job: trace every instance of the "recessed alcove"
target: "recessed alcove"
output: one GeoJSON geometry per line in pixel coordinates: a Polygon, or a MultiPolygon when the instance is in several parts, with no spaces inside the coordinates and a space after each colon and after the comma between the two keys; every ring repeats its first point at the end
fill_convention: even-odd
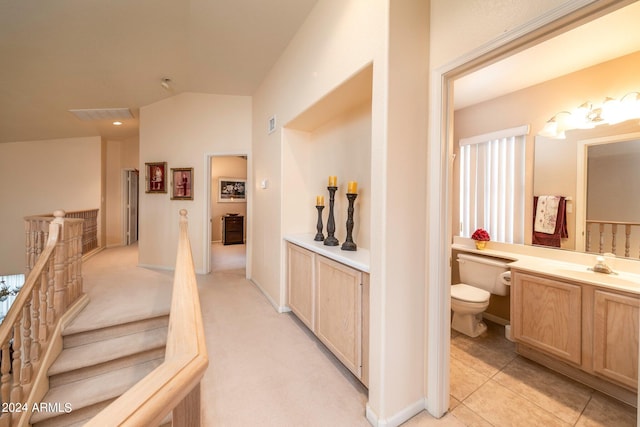
{"type": "Polygon", "coordinates": [[[335,175],[338,179],[338,189],[335,196],[334,214],[336,226],[335,235],[341,243],[345,240],[348,202],[345,195],[348,181],[358,181],[358,196],[355,203],[353,238],[359,248],[369,248],[370,236],[371,154],[371,108],[373,67],[369,64],[283,126],[282,146],[282,215],[283,234],[311,233],[315,234],[317,221],[316,196],[325,196],[325,208],[323,212],[323,220],[325,237],[329,207],[328,176],[335,175]]]}

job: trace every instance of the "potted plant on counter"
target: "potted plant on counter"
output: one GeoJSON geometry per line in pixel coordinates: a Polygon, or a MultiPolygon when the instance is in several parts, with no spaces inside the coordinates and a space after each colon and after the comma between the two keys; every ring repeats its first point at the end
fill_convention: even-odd
{"type": "Polygon", "coordinates": [[[489,233],[485,230],[481,228],[475,230],[471,237],[475,242],[476,248],[480,250],[485,248],[488,241],[490,241],[490,237],[489,233]]]}

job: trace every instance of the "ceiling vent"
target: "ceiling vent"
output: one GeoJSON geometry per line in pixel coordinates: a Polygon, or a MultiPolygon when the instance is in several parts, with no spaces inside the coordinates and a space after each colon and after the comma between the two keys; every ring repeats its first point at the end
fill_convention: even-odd
{"type": "Polygon", "coordinates": [[[131,111],[127,108],[109,108],[105,109],[73,109],[68,111],[75,115],[79,119],[84,121],[101,120],[111,120],[128,119],[133,118],[131,111]]]}

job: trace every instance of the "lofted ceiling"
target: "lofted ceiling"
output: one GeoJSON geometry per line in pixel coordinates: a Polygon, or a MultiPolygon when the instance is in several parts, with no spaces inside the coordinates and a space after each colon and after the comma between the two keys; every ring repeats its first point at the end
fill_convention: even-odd
{"type": "MultiPolygon", "coordinates": [[[[3,65],[0,69],[0,142],[6,142],[100,135],[110,139],[124,139],[138,135],[139,108],[182,92],[252,95],[318,0],[112,0],[108,1],[88,0],[0,0],[0,55],[3,65]],[[67,110],[76,109],[106,109],[129,108],[134,117],[118,127],[112,125],[112,120],[81,121],[67,110]],[[168,90],[160,85],[163,78],[171,79],[168,90]]],[[[455,81],[455,109],[480,102],[629,53],[640,50],[640,1],[455,81]]]]}
{"type": "Polygon", "coordinates": [[[99,135],[112,139],[122,139],[137,135],[139,108],[181,92],[252,95],[312,9],[317,0],[80,0],[0,0],[0,133],[0,142],[5,142],[99,135]],[[112,120],[82,121],[67,111],[73,109],[98,109],[129,108],[134,116],[118,127],[111,125],[112,120]],[[168,91],[160,85],[162,78],[171,79],[168,91]]]}

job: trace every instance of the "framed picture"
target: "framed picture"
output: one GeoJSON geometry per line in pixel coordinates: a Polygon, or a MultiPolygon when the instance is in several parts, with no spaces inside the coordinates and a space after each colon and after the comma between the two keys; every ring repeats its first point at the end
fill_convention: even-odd
{"type": "Polygon", "coordinates": [[[246,179],[230,178],[223,178],[219,178],[218,195],[218,202],[246,202],[246,179]]]}
{"type": "Polygon", "coordinates": [[[166,185],[167,179],[166,181],[167,162],[158,162],[156,163],[145,163],[146,175],[146,193],[166,193],[167,191],[166,185]]]}
{"type": "Polygon", "coordinates": [[[172,181],[171,188],[172,186],[171,199],[174,200],[193,200],[193,168],[171,168],[171,173],[172,181]]]}

